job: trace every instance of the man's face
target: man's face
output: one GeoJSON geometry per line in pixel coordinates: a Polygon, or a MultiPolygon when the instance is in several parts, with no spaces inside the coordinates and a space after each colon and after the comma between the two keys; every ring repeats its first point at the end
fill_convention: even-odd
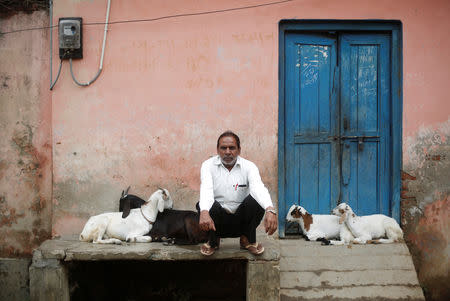
{"type": "Polygon", "coordinates": [[[217,152],[220,158],[223,165],[228,168],[232,168],[236,162],[237,158],[237,157],[240,153],[240,149],[237,146],[237,144],[233,136],[226,136],[222,137],[219,141],[219,145],[217,149],[217,152]]]}

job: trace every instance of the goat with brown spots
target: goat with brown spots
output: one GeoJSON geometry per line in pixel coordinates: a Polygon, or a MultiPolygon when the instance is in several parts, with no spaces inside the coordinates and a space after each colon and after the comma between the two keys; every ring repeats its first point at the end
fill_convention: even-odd
{"type": "Polygon", "coordinates": [[[287,221],[293,222],[297,222],[302,230],[303,234],[307,240],[317,241],[321,241],[325,244],[329,244],[338,245],[347,244],[353,240],[353,235],[348,229],[346,225],[339,223],[339,218],[334,215],[329,215],[311,214],[305,210],[302,206],[292,205],[286,217],[287,221]],[[331,239],[341,239],[339,240],[329,240],[331,239]]]}

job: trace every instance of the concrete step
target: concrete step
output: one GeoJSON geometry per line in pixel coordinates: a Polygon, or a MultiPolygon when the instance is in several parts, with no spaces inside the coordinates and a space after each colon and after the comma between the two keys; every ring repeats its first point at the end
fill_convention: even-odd
{"type": "Polygon", "coordinates": [[[415,269],[407,246],[403,243],[372,245],[323,246],[318,242],[310,242],[302,239],[294,240],[280,240],[280,300],[419,300],[424,300],[423,292],[419,285],[415,269]]]}
{"type": "Polygon", "coordinates": [[[404,286],[357,286],[353,287],[320,288],[304,290],[290,289],[280,289],[280,301],[297,301],[310,300],[319,301],[333,301],[338,300],[342,301],[367,300],[384,300],[382,301],[394,300],[423,301],[424,300],[422,289],[418,286],[414,287],[404,286]]]}
{"type": "Polygon", "coordinates": [[[417,279],[414,273],[402,270],[354,270],[352,271],[333,271],[281,272],[280,279],[282,285],[281,288],[285,288],[306,289],[324,287],[337,287],[341,286],[345,287],[350,286],[363,286],[374,285],[381,286],[396,285],[417,286],[417,279]]]}
{"type": "Polygon", "coordinates": [[[333,256],[323,256],[319,255],[313,256],[289,257],[281,257],[280,266],[281,271],[303,271],[326,270],[346,271],[359,270],[376,270],[383,269],[388,270],[397,269],[414,271],[413,263],[410,255],[378,255],[372,256],[368,255],[342,256],[337,255],[333,256]]]}
{"type": "Polygon", "coordinates": [[[350,256],[359,255],[410,255],[408,248],[404,243],[381,244],[375,245],[361,245],[353,244],[346,246],[324,246],[319,242],[314,242],[306,241],[303,239],[299,239],[295,240],[282,240],[280,247],[281,255],[284,257],[297,257],[300,251],[302,256],[314,256],[318,255],[323,256],[333,256],[337,255],[341,256],[352,255],[350,256]]]}

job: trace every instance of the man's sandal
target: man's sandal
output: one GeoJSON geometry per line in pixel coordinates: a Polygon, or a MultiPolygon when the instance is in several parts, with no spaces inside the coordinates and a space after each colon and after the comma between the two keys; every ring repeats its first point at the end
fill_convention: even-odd
{"type": "Polygon", "coordinates": [[[251,254],[255,255],[259,255],[263,253],[264,252],[264,248],[261,243],[255,243],[253,244],[249,244],[245,246],[243,246],[240,248],[247,249],[251,254]]]}
{"type": "Polygon", "coordinates": [[[240,248],[248,250],[251,254],[255,255],[259,255],[263,253],[264,252],[264,248],[261,243],[256,243],[250,244],[246,236],[242,235],[240,239],[240,248]]]}
{"type": "Polygon", "coordinates": [[[201,245],[200,251],[202,255],[209,256],[213,255],[215,251],[216,250],[220,247],[216,246],[217,247],[212,247],[208,244],[210,243],[203,243],[205,244],[201,245]]]}

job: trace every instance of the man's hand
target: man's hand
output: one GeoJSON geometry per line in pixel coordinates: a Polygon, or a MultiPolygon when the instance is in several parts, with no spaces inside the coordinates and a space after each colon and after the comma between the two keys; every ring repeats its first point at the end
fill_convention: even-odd
{"type": "Polygon", "coordinates": [[[272,207],[268,207],[266,211],[264,219],[264,223],[265,231],[267,234],[271,235],[276,231],[277,227],[277,215],[271,212],[268,212],[267,210],[268,209],[275,209],[272,207]]]}
{"type": "Polygon", "coordinates": [[[209,211],[205,210],[203,210],[200,212],[199,225],[200,229],[204,231],[210,231],[208,230],[216,231],[216,229],[213,221],[209,214],[209,211]]]}

